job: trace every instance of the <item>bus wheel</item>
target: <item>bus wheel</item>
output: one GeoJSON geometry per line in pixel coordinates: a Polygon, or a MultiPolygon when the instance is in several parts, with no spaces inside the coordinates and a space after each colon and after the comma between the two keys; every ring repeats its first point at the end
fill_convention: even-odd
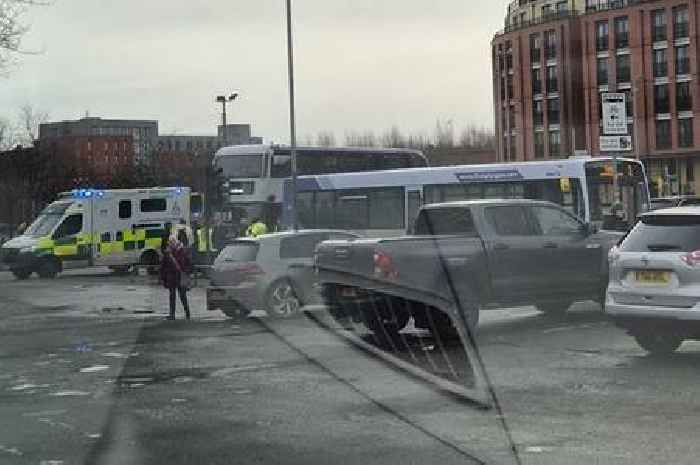
{"type": "Polygon", "coordinates": [[[54,279],[60,271],[60,265],[56,259],[52,258],[46,258],[41,260],[38,267],[37,272],[38,276],[43,279],[54,279]]]}
{"type": "Polygon", "coordinates": [[[21,280],[25,280],[29,278],[32,272],[29,270],[22,269],[18,269],[16,270],[12,270],[12,274],[14,275],[16,279],[21,280]]]}
{"type": "Polygon", "coordinates": [[[148,275],[157,275],[159,272],[158,266],[160,262],[158,254],[154,250],[149,250],[142,255],[140,259],[140,266],[146,267],[148,275]]]}

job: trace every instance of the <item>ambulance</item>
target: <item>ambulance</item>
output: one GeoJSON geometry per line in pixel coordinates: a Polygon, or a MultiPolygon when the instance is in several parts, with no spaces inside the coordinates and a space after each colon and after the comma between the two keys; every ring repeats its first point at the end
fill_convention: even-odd
{"type": "Polygon", "coordinates": [[[53,278],[62,271],[97,266],[106,266],[117,272],[125,272],[135,265],[146,265],[152,272],[160,261],[160,247],[165,233],[178,227],[191,227],[191,222],[201,215],[202,200],[200,194],[194,194],[186,186],[142,189],[114,190],[81,189],[61,194],[57,200],[46,207],[22,235],[5,242],[0,250],[0,260],[19,280],[28,279],[34,272],[41,278],[53,278]]]}

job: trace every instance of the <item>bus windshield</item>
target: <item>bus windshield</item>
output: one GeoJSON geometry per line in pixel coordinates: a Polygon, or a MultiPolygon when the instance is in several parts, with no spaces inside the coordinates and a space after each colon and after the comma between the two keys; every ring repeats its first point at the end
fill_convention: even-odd
{"type": "Polygon", "coordinates": [[[648,209],[648,197],[643,169],[640,164],[618,159],[616,171],[611,160],[606,161],[591,161],[586,164],[586,178],[590,208],[591,221],[606,230],[621,231],[627,231],[635,222],[637,216],[648,209]],[[616,172],[618,177],[617,189],[615,189],[613,180],[616,172]]]}
{"type": "Polygon", "coordinates": [[[263,156],[260,154],[246,155],[224,156],[217,159],[217,166],[223,170],[223,176],[227,178],[258,178],[262,177],[263,171],[263,156]]]}

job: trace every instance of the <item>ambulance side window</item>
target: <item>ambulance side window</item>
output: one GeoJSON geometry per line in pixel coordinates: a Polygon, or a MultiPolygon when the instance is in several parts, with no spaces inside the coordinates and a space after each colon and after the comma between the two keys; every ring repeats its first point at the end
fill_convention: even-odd
{"type": "Polygon", "coordinates": [[[81,232],[83,223],[83,214],[75,214],[67,217],[63,222],[56,230],[53,236],[54,239],[60,239],[66,237],[77,235],[81,232]]]}
{"type": "Polygon", "coordinates": [[[119,202],[119,218],[122,219],[127,219],[131,218],[132,214],[132,204],[131,200],[123,200],[119,202]]]}

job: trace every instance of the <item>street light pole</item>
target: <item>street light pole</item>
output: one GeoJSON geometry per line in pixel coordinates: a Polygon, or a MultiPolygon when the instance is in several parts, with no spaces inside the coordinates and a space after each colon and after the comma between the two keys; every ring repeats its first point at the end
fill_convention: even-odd
{"type": "Polygon", "coordinates": [[[289,85],[289,100],[290,132],[291,172],[290,212],[292,219],[292,230],[296,231],[298,227],[296,199],[297,195],[297,164],[296,141],[295,102],[294,70],[293,49],[293,45],[291,0],[286,0],[287,28],[288,75],[289,85]]]}
{"type": "Polygon", "coordinates": [[[220,95],[216,97],[216,101],[222,104],[222,138],[225,146],[227,143],[227,134],[226,130],[227,124],[227,118],[226,107],[228,102],[232,102],[238,98],[239,94],[237,93],[232,93],[230,96],[220,95]]]}

